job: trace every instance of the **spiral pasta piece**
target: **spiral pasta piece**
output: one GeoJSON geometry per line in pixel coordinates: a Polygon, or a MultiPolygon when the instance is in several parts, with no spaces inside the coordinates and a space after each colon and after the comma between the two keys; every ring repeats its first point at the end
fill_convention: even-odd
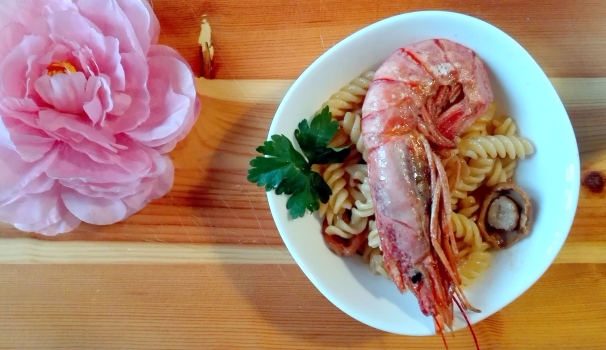
{"type": "Polygon", "coordinates": [[[340,123],[342,131],[349,136],[350,141],[354,144],[357,150],[362,154],[364,159],[367,160],[367,151],[364,145],[363,138],[361,132],[361,117],[359,113],[346,112],[343,119],[340,123]]]}
{"type": "Polygon", "coordinates": [[[494,165],[495,160],[490,158],[483,159],[478,159],[476,160],[472,159],[467,165],[467,175],[458,183],[456,188],[460,191],[470,192],[475,190],[480,187],[490,170],[494,165]]]}
{"type": "Polygon", "coordinates": [[[465,170],[467,166],[464,159],[453,153],[451,155],[443,159],[442,160],[442,164],[449,182],[449,188],[451,192],[455,190],[459,181],[462,176],[466,175],[465,170]]]}
{"type": "Polygon", "coordinates": [[[458,213],[454,213],[451,215],[451,219],[455,235],[457,239],[472,247],[480,247],[483,242],[477,224],[472,220],[464,215],[458,213]]]}
{"type": "Polygon", "coordinates": [[[460,144],[461,154],[472,159],[485,158],[508,157],[512,159],[518,158],[523,159],[528,155],[534,153],[534,147],[527,139],[513,135],[495,135],[493,136],[475,136],[468,138],[462,139],[460,144]]]}
{"type": "Polygon", "coordinates": [[[349,175],[350,180],[349,181],[349,187],[355,187],[359,183],[365,182],[363,181],[368,178],[368,169],[366,164],[354,164],[346,167],[344,169],[349,175]]]}
{"type": "Polygon", "coordinates": [[[472,281],[482,275],[490,266],[491,256],[490,252],[486,251],[487,246],[485,250],[479,251],[474,251],[470,252],[466,259],[459,263],[458,268],[459,274],[461,277],[463,287],[471,285],[472,281]]]}
{"type": "Polygon", "coordinates": [[[489,266],[491,255],[489,251],[489,245],[483,241],[476,223],[462,214],[458,213],[452,215],[452,220],[457,242],[459,262],[458,269],[464,286],[470,285],[471,281],[481,275],[489,266]]]}
{"type": "Polygon", "coordinates": [[[496,109],[496,105],[493,101],[485,113],[480,117],[469,127],[466,130],[461,137],[483,136],[489,134],[489,126],[494,117],[496,109]]]}
{"type": "Polygon", "coordinates": [[[368,245],[373,248],[379,248],[381,247],[380,238],[378,234],[378,232],[375,220],[369,220],[369,226],[368,245]]]}
{"type": "Polygon", "coordinates": [[[367,246],[364,252],[363,256],[363,260],[369,264],[369,268],[372,273],[377,275],[381,275],[386,278],[391,279],[385,269],[384,259],[382,253],[379,248],[374,248],[367,246]]]}
{"type": "Polygon", "coordinates": [[[363,102],[370,84],[374,76],[374,71],[368,71],[363,74],[346,85],[342,87],[339,91],[331,95],[330,99],[322,105],[322,108],[328,106],[333,118],[338,119],[342,119],[346,112],[355,110],[359,108],[363,102]]]}
{"type": "Polygon", "coordinates": [[[335,217],[333,224],[328,226],[324,232],[330,235],[338,235],[346,239],[348,239],[355,235],[362,233],[366,229],[368,221],[368,216],[365,216],[364,213],[355,208],[353,208],[350,215],[346,212],[335,217]]]}
{"type": "Polygon", "coordinates": [[[328,146],[334,148],[341,148],[349,146],[351,142],[349,135],[341,128],[339,128],[337,132],[333,137],[329,143],[328,146]]]}
{"type": "Polygon", "coordinates": [[[512,118],[507,117],[504,121],[494,120],[493,119],[492,124],[494,127],[494,134],[497,135],[504,135],[508,136],[515,135],[517,130],[517,127],[515,123],[512,118]]]}
{"type": "Polygon", "coordinates": [[[346,209],[351,209],[353,204],[348,191],[346,188],[347,184],[347,180],[343,177],[346,173],[342,163],[335,163],[328,166],[321,174],[323,178],[331,189],[332,193],[327,203],[320,203],[319,210],[320,217],[326,217],[328,225],[333,225],[335,216],[337,215],[342,215],[346,209]]]}
{"type": "Polygon", "coordinates": [[[346,212],[338,213],[332,223],[326,228],[325,233],[332,235],[335,234],[345,238],[349,238],[353,235],[356,235],[361,233],[367,228],[368,218],[375,214],[374,206],[372,200],[370,186],[368,181],[368,177],[364,177],[363,182],[354,187],[349,189],[350,198],[354,198],[355,202],[353,207],[350,213],[346,212]]]}
{"type": "Polygon", "coordinates": [[[360,213],[360,215],[367,217],[374,215],[375,213],[374,205],[372,200],[370,187],[368,177],[366,177],[363,182],[356,187],[350,188],[350,192],[351,196],[355,199],[355,207],[360,213]]]}
{"type": "Polygon", "coordinates": [[[473,220],[478,211],[480,206],[476,201],[475,197],[471,196],[467,196],[459,201],[458,205],[458,209],[457,213],[473,220]]]}
{"type": "MultiPolygon", "coordinates": [[[[454,206],[462,199],[466,198],[469,192],[474,191],[482,185],[488,172],[492,169],[495,160],[490,158],[472,160],[468,163],[457,154],[457,162],[462,162],[459,180],[455,183],[454,190],[451,190],[451,205],[454,206]]],[[[451,181],[449,178],[449,185],[451,181]]]]}
{"type": "Polygon", "coordinates": [[[506,175],[506,180],[510,180],[513,178],[517,164],[517,159],[510,159],[506,158],[504,159],[500,159],[500,160],[502,164],[502,168],[506,175]]]}
{"type": "Polygon", "coordinates": [[[486,186],[492,187],[501,182],[505,182],[511,179],[513,176],[517,162],[516,160],[505,159],[501,159],[497,158],[494,165],[489,174],[486,182],[486,186]]]}

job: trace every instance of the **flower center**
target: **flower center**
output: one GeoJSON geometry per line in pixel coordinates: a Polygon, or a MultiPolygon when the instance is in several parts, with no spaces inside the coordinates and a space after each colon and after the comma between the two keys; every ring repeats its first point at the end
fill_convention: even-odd
{"type": "Polygon", "coordinates": [[[53,76],[57,74],[69,74],[74,73],[76,72],[76,68],[71,64],[70,63],[65,61],[60,61],[62,62],[52,62],[47,68],[47,74],[52,77],[53,76]]]}

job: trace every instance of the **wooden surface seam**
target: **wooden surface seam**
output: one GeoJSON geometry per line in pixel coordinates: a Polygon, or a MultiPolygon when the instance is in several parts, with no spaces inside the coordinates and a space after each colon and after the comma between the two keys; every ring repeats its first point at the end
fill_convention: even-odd
{"type": "MultiPolygon", "coordinates": [[[[58,242],[44,241],[28,238],[2,239],[2,247],[0,251],[0,264],[159,264],[296,264],[285,246],[267,246],[245,245],[173,243],[145,242],[108,242],[62,241],[58,242]]],[[[560,264],[578,263],[587,264],[597,264],[606,263],[606,242],[593,243],[589,242],[570,242],[565,245],[553,263],[560,264]]]]}

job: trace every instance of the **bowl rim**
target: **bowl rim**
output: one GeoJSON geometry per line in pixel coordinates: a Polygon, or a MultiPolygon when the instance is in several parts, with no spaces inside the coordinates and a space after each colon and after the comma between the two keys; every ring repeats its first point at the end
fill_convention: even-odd
{"type": "MultiPolygon", "coordinates": [[[[402,13],[381,19],[361,28],[350,34],[316,58],[297,78],[290,87],[282,99],[275,113],[268,131],[268,140],[275,134],[279,116],[284,114],[286,107],[285,101],[290,100],[297,88],[307,77],[313,71],[318,67],[325,56],[331,52],[338,50],[364,33],[375,30],[389,22],[401,20],[413,16],[425,16],[448,15],[480,23],[491,27],[511,39],[516,46],[530,57],[532,61],[538,66],[542,74],[549,80],[546,74],[526,49],[513,38],[501,29],[490,23],[481,19],[459,12],[435,10],[421,10],[402,13]]],[[[491,313],[483,313],[470,324],[476,324],[498,312],[517,299],[538,281],[552,265],[567,239],[577,212],[580,192],[580,160],[578,146],[570,118],[563,104],[552,83],[549,81],[549,86],[556,94],[558,101],[561,105],[567,118],[565,128],[572,132],[576,157],[572,160],[574,168],[572,176],[576,179],[573,190],[572,201],[570,208],[571,215],[566,218],[561,240],[554,248],[555,254],[545,261],[544,268],[532,278],[532,282],[526,286],[518,293],[512,293],[506,302],[491,313]]],[[[370,324],[352,314],[339,298],[328,292],[324,286],[309,269],[303,258],[297,254],[284,226],[285,220],[275,218],[280,213],[276,201],[277,195],[271,191],[266,193],[273,220],[287,249],[299,267],[316,288],[334,305],[347,315],[371,327],[384,331],[397,334],[413,336],[431,336],[435,334],[410,333],[396,332],[370,324]]],[[[305,216],[314,215],[307,212],[305,216]]]]}

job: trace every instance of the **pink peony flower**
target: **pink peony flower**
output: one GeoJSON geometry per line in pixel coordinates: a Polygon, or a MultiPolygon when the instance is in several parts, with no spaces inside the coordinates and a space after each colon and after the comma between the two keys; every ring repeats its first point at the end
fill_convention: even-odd
{"type": "Polygon", "coordinates": [[[122,220],[143,208],[149,202],[166,194],[172,188],[174,168],[167,154],[191,130],[200,109],[191,68],[177,52],[166,46],[158,45],[159,23],[149,4],[140,0],[4,0],[0,12],[0,220],[11,224],[21,230],[53,235],[73,230],[81,221],[99,225],[111,224],[122,220]]]}

